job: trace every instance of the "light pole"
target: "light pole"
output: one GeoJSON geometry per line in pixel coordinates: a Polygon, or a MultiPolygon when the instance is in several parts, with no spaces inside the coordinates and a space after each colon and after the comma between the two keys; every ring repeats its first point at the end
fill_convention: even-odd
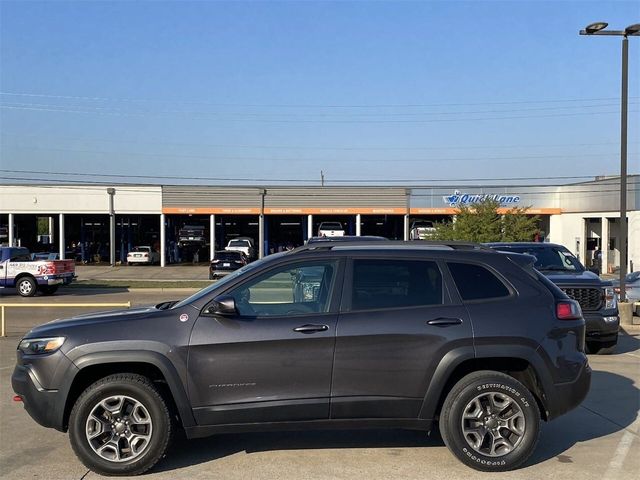
{"type": "MultiPolygon", "coordinates": [[[[621,104],[621,129],[620,172],[620,302],[626,301],[625,280],[627,269],[627,192],[627,127],[628,121],[627,117],[628,105],[628,36],[640,36],[640,24],[632,24],[622,31],[606,30],[608,23],[604,22],[597,22],[589,25],[579,32],[582,35],[587,35],[622,36],[622,61],[621,104]]],[[[609,248],[605,244],[603,248],[609,248]]]]}

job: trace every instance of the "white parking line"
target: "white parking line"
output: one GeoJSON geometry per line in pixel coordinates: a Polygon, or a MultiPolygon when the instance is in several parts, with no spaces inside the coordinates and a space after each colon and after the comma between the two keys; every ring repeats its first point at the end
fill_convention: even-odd
{"type": "Polygon", "coordinates": [[[619,442],[615,452],[603,477],[603,480],[612,480],[617,478],[623,466],[632,444],[636,436],[628,430],[625,430],[623,435],[619,442]]]}

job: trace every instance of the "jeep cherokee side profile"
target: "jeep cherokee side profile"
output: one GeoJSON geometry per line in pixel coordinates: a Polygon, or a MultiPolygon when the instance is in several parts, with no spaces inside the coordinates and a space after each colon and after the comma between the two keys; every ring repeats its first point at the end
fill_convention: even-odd
{"type": "Polygon", "coordinates": [[[439,244],[403,241],[312,245],[268,257],[248,265],[186,299],[133,310],[84,315],[39,326],[30,331],[19,344],[12,386],[28,413],[41,425],[69,432],[71,447],[89,469],[105,475],[134,475],[148,470],[166,453],[173,432],[181,427],[190,439],[226,432],[346,427],[385,427],[419,429],[428,432],[439,426],[444,442],[458,459],[475,469],[500,472],[521,466],[535,449],[541,420],[551,420],[576,407],[588,393],[591,371],[584,353],[585,323],[578,304],[532,267],[533,257],[498,252],[471,244],[439,244]]]}

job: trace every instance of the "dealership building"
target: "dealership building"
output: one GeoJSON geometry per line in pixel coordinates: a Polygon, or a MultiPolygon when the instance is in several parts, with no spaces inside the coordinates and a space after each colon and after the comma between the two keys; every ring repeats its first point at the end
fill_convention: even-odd
{"type": "MultiPolygon", "coordinates": [[[[113,263],[124,261],[127,252],[134,246],[149,245],[161,252],[161,265],[196,260],[204,261],[233,238],[248,237],[253,239],[260,256],[300,245],[316,233],[322,221],[340,221],[348,235],[379,235],[394,239],[408,239],[412,222],[419,220],[444,221],[454,217],[458,204],[472,204],[488,195],[499,201],[505,210],[512,207],[529,207],[528,214],[540,216],[540,240],[563,244],[589,266],[596,248],[601,250],[603,270],[613,272],[620,265],[620,177],[612,177],[558,186],[414,187],[377,186],[226,186],[102,184],[40,184],[0,185],[0,243],[26,246],[32,251],[55,251],[63,258],[73,257],[80,261],[105,261],[113,263]],[[179,231],[186,226],[197,226],[206,233],[206,240],[195,258],[193,248],[188,252],[178,246],[179,231]]],[[[630,175],[628,179],[628,266],[637,271],[640,260],[640,175],[630,175]]]]}

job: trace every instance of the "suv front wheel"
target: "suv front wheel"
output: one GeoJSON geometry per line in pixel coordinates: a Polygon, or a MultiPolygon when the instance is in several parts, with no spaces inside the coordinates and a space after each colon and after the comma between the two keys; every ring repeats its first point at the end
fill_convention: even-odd
{"type": "Polygon", "coordinates": [[[153,385],[147,378],[136,374],[125,373],[111,375],[101,379],[89,386],[78,398],[70,414],[69,423],[70,442],[75,453],[88,468],[103,475],[135,475],[140,474],[153,467],[166,451],[172,432],[171,418],[166,403],[153,385]]]}
{"type": "Polygon", "coordinates": [[[448,394],[443,406],[440,418],[440,431],[446,445],[462,462],[475,469],[483,471],[505,471],[515,469],[527,460],[534,450],[538,440],[540,421],[540,413],[535,399],[525,386],[510,376],[495,371],[479,371],[470,374],[461,379],[448,394]]]}

